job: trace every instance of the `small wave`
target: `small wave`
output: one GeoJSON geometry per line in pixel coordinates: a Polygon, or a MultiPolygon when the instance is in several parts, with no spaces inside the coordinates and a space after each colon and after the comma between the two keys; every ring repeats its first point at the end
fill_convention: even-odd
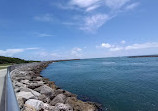
{"type": "Polygon", "coordinates": [[[130,63],[133,65],[143,65],[145,63],[130,63]]]}
{"type": "Polygon", "coordinates": [[[115,64],[115,62],[102,62],[102,64],[106,64],[107,65],[111,64],[115,64]]]}

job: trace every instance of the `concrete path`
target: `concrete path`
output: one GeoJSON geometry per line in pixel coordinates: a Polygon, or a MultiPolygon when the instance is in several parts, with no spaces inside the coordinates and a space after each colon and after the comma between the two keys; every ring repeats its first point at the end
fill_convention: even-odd
{"type": "Polygon", "coordinates": [[[3,90],[4,83],[5,77],[5,76],[7,73],[7,69],[3,69],[1,70],[0,71],[0,101],[1,103],[1,98],[3,90]]]}

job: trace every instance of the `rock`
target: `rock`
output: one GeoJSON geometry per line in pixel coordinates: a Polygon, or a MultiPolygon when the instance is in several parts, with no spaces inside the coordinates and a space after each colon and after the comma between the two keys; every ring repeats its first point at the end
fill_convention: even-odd
{"type": "Polygon", "coordinates": [[[35,96],[30,92],[26,92],[22,91],[16,94],[17,98],[21,97],[25,99],[35,98],[35,96]]]}
{"type": "Polygon", "coordinates": [[[70,97],[76,97],[78,96],[67,91],[65,91],[64,94],[65,96],[70,97]]]}
{"type": "Polygon", "coordinates": [[[30,80],[32,78],[29,76],[24,76],[22,77],[15,77],[11,78],[19,82],[22,80],[26,80],[24,79],[30,80]]]}
{"type": "Polygon", "coordinates": [[[20,72],[18,69],[14,69],[14,70],[10,72],[10,74],[12,78],[17,76],[21,73],[20,72]]]}
{"type": "Polygon", "coordinates": [[[70,105],[61,103],[57,103],[55,106],[54,111],[73,111],[73,109],[70,105]]]}
{"type": "Polygon", "coordinates": [[[48,97],[43,94],[39,96],[38,97],[39,100],[44,102],[45,103],[49,103],[50,101],[49,97],[48,97]]]}
{"type": "Polygon", "coordinates": [[[59,90],[55,90],[55,95],[62,94],[65,92],[63,89],[57,89],[59,90]]]}
{"type": "Polygon", "coordinates": [[[45,103],[43,103],[43,108],[46,110],[50,111],[54,111],[55,110],[55,106],[50,106],[49,104],[45,103]]]}
{"type": "Polygon", "coordinates": [[[16,81],[13,81],[13,86],[26,87],[28,86],[26,85],[16,81]]]}
{"type": "Polygon", "coordinates": [[[27,99],[25,99],[21,97],[20,97],[16,100],[18,100],[19,108],[22,109],[26,100],[27,99]]]}
{"type": "Polygon", "coordinates": [[[35,108],[29,105],[24,105],[24,108],[20,111],[37,111],[35,108]]]}
{"type": "Polygon", "coordinates": [[[28,88],[33,89],[37,88],[43,85],[43,82],[38,82],[40,83],[30,83],[28,86],[28,88]]]}
{"type": "Polygon", "coordinates": [[[36,110],[34,111],[38,111],[45,108],[44,107],[44,106],[42,101],[37,100],[33,99],[30,99],[26,101],[25,104],[25,105],[30,107],[34,109],[36,110]]]}
{"type": "Polygon", "coordinates": [[[55,93],[53,89],[52,89],[46,85],[44,85],[40,87],[40,93],[43,94],[47,95],[48,96],[53,95],[55,93]]]}
{"type": "Polygon", "coordinates": [[[21,91],[27,92],[31,92],[33,95],[37,97],[41,95],[40,93],[31,89],[27,88],[25,88],[21,87],[20,90],[21,91]]]}
{"type": "Polygon", "coordinates": [[[73,107],[74,111],[96,111],[96,108],[92,105],[82,101],[76,99],[78,98],[75,97],[68,97],[65,103],[71,105],[69,106],[73,107]]]}
{"type": "Polygon", "coordinates": [[[20,91],[28,92],[32,92],[29,90],[32,90],[26,87],[20,87],[20,91]]]}
{"type": "Polygon", "coordinates": [[[20,88],[19,87],[15,87],[14,90],[16,93],[19,92],[20,92],[20,88]]]}
{"type": "Polygon", "coordinates": [[[30,90],[33,95],[37,97],[41,95],[40,93],[33,90],[30,90]]]}
{"type": "Polygon", "coordinates": [[[28,85],[29,84],[29,80],[21,80],[21,83],[27,84],[28,85]]]}
{"type": "Polygon", "coordinates": [[[37,77],[39,76],[32,78],[32,81],[41,81],[39,82],[43,81],[43,78],[41,77],[37,77]]]}
{"type": "Polygon", "coordinates": [[[58,94],[50,103],[52,105],[56,105],[58,103],[64,103],[66,99],[66,96],[62,94],[58,94]]]}
{"type": "Polygon", "coordinates": [[[50,85],[48,86],[51,87],[53,89],[57,89],[57,87],[53,81],[48,81],[46,82],[50,85]]]}

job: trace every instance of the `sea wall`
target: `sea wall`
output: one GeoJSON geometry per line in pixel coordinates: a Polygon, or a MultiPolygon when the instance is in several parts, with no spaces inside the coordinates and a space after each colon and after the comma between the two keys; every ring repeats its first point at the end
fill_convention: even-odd
{"type": "Polygon", "coordinates": [[[61,89],[55,85],[55,83],[51,81],[48,80],[50,79],[43,78],[40,74],[41,71],[48,66],[51,62],[40,62],[36,63],[31,63],[27,64],[15,65],[11,67],[12,70],[10,74],[12,79],[13,85],[16,95],[19,105],[21,111],[97,111],[98,109],[96,105],[94,103],[90,102],[84,102],[80,100],[77,99],[77,95],[71,93],[62,89],[61,89]]]}

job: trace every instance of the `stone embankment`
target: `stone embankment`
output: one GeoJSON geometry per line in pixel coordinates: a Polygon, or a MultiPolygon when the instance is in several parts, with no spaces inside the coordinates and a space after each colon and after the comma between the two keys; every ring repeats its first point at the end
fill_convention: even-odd
{"type": "Polygon", "coordinates": [[[48,80],[50,79],[43,78],[40,74],[41,71],[48,66],[50,62],[41,62],[37,63],[33,63],[25,64],[14,66],[12,66],[11,76],[13,84],[13,85],[16,95],[19,105],[21,111],[97,111],[97,106],[93,103],[88,102],[84,102],[80,100],[77,99],[77,95],[71,93],[62,89],[61,89],[55,85],[55,83],[51,81],[48,80]]]}

